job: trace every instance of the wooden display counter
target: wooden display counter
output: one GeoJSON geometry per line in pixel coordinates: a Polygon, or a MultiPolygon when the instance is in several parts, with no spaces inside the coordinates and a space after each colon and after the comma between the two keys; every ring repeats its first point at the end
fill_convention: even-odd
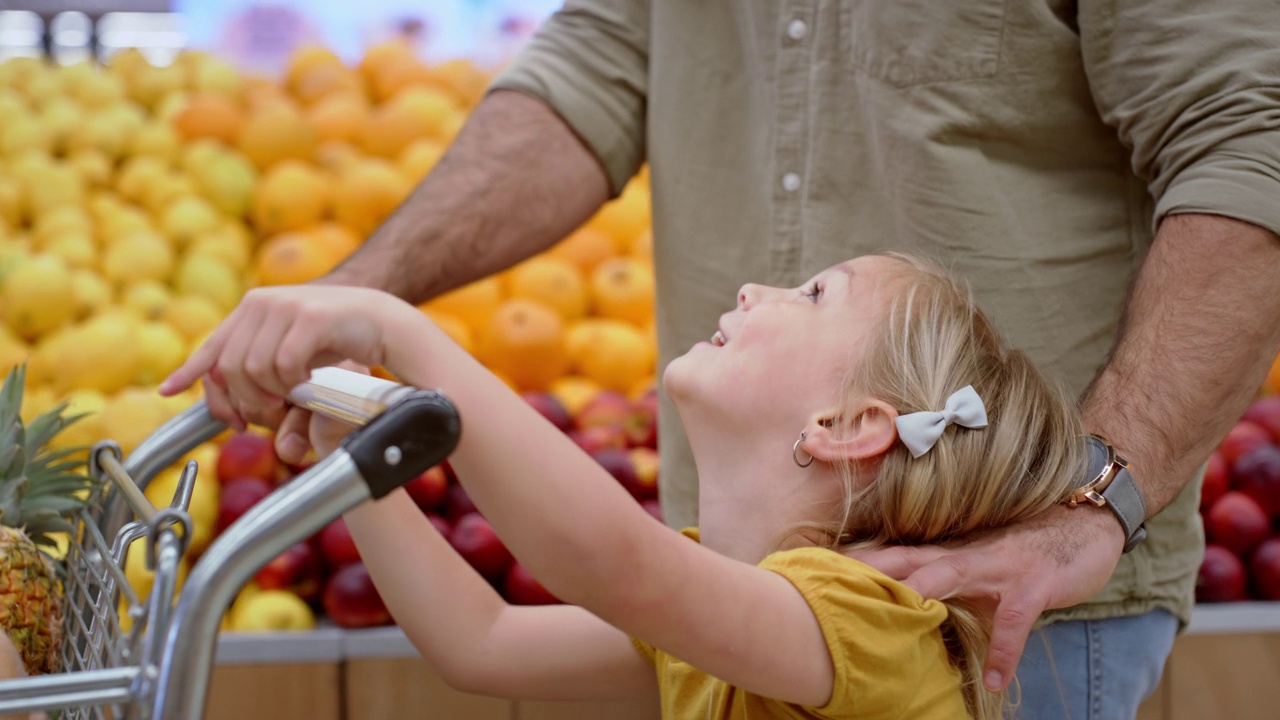
{"type": "MultiPolygon", "coordinates": [[[[324,628],[311,633],[224,635],[219,641],[218,660],[212,683],[206,720],[376,720],[405,717],[439,720],[657,720],[657,703],[589,702],[577,703],[515,702],[461,693],[448,687],[417,654],[397,627],[355,631],[324,628]]],[[[1273,720],[1280,712],[1280,603],[1242,603],[1198,608],[1190,628],[1178,639],[1159,688],[1142,707],[1139,720],[1273,720]]]]}

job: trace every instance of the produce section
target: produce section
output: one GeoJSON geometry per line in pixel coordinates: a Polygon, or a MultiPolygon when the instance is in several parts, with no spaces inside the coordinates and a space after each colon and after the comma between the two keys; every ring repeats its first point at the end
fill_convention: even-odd
{"type": "MultiPolygon", "coordinates": [[[[154,388],[253,287],[307,282],[326,273],[356,250],[443,156],[495,70],[466,60],[425,62],[404,42],[379,42],[352,62],[319,45],[298,48],[278,75],[254,75],[215,55],[187,50],[161,66],[128,49],[103,62],[61,66],[23,57],[0,63],[0,295],[0,371],[27,368],[20,414],[29,432],[50,411],[82,417],[49,436],[45,455],[28,446],[26,458],[84,459],[82,448],[104,438],[118,441],[125,453],[200,397],[199,389],[162,400],[154,388]]],[[[654,297],[647,175],[643,170],[618,198],[546,253],[421,305],[426,313],[604,467],[647,510],[658,518],[654,297]]],[[[419,659],[382,604],[341,519],[268,562],[238,594],[223,620],[210,717],[257,716],[241,702],[247,688],[285,688],[272,717],[389,717],[437,710],[442,718],[651,717],[652,707],[629,705],[509,703],[465,696],[446,687],[419,659]]],[[[1198,582],[1196,617],[1175,651],[1165,683],[1143,711],[1146,718],[1206,717],[1229,706],[1234,717],[1251,717],[1280,698],[1240,679],[1280,670],[1280,517],[1280,360],[1249,409],[1213,454],[1206,471],[1201,511],[1209,544],[1198,582]]],[[[266,430],[223,434],[186,455],[201,468],[191,502],[191,563],[236,519],[308,466],[281,463],[266,430]]],[[[406,492],[456,550],[513,604],[558,603],[508,552],[444,463],[409,483],[406,492]]],[[[181,477],[177,465],[161,473],[145,490],[152,503],[168,506],[181,477]]],[[[144,596],[154,581],[141,552],[130,554],[124,575],[144,596]]],[[[22,558],[2,534],[0,561],[22,558]]],[[[1,392],[0,421],[19,411],[1,392]]]]}

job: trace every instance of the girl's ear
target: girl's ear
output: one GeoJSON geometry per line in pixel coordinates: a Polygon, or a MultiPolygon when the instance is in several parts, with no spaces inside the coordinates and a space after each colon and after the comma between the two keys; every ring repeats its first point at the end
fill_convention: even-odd
{"type": "Polygon", "coordinates": [[[828,413],[814,419],[806,428],[806,438],[801,444],[801,448],[820,461],[831,463],[842,460],[852,462],[877,458],[886,452],[897,439],[896,419],[898,415],[897,410],[885,402],[870,398],[849,409],[853,412],[842,416],[835,413],[828,413]]]}

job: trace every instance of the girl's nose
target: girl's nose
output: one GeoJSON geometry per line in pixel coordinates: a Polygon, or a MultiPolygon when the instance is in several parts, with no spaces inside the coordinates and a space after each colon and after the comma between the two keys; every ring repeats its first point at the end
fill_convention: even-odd
{"type": "Polygon", "coordinates": [[[748,283],[743,285],[738,294],[738,305],[739,309],[746,310],[758,302],[762,294],[763,287],[755,284],[748,283]]]}

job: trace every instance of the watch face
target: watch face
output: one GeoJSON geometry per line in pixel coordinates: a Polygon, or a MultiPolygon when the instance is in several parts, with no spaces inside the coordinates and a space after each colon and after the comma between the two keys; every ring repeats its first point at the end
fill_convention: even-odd
{"type": "Polygon", "coordinates": [[[1088,452],[1088,477],[1091,479],[1097,477],[1105,468],[1109,458],[1109,454],[1105,445],[1099,440],[1093,437],[1086,437],[1088,452]]]}

